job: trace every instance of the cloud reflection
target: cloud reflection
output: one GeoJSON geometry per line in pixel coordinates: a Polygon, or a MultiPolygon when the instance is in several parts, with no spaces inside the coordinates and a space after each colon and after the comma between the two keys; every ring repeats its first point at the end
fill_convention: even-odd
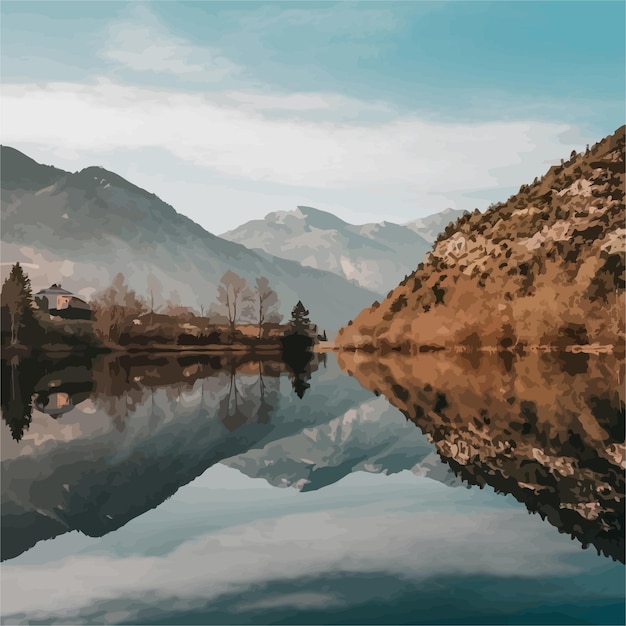
{"type": "MultiPolygon", "coordinates": [[[[87,619],[92,606],[121,605],[128,607],[148,597],[155,611],[168,613],[175,597],[177,610],[195,610],[227,594],[240,593],[242,602],[237,610],[260,609],[283,605],[288,599],[266,598],[264,605],[245,600],[247,591],[267,582],[346,574],[391,574],[419,581],[447,575],[475,575],[533,577],[575,574],[582,569],[566,557],[573,552],[569,541],[555,541],[549,528],[519,509],[496,510],[483,507],[491,495],[480,492],[456,509],[442,510],[446,497],[423,485],[427,482],[448,493],[458,492],[411,475],[415,492],[410,502],[392,490],[396,480],[407,485],[403,474],[385,478],[384,489],[370,486],[371,502],[351,507],[335,503],[339,491],[346,495],[355,488],[345,482],[327,489],[328,500],[317,494],[322,509],[312,513],[284,514],[262,521],[253,521],[206,534],[184,542],[162,557],[135,555],[126,557],[84,553],[41,565],[36,568],[20,565],[18,560],[3,564],[3,611],[12,623],[25,623],[37,619],[52,619],[55,623],[87,619]],[[391,486],[392,498],[385,496],[391,486]]],[[[136,620],[138,613],[124,619],[136,620]]],[[[207,500],[207,514],[212,504],[207,500]]],[[[146,529],[151,529],[146,515],[146,529]]],[[[320,590],[306,589],[307,594],[320,590]]],[[[316,602],[310,594],[307,601],[316,602]]]]}

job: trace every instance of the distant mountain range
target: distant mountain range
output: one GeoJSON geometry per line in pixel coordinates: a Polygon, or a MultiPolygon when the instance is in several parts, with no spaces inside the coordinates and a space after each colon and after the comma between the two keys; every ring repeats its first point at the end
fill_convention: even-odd
{"type": "Polygon", "coordinates": [[[336,329],[358,309],[373,301],[377,294],[333,274],[246,248],[211,234],[154,195],[132,184],[116,174],[99,167],[90,167],[75,173],[39,164],[14,148],[1,147],[2,217],[2,245],[3,279],[14,261],[22,262],[36,290],[56,283],[88,299],[97,291],[108,286],[119,271],[124,274],[130,287],[146,298],[153,289],[157,306],[169,300],[199,309],[215,301],[217,286],[222,275],[229,269],[252,281],[259,276],[266,276],[279,295],[283,314],[287,315],[300,298],[309,309],[313,321],[330,330],[336,329]]]}
{"type": "Polygon", "coordinates": [[[116,274],[122,271],[130,287],[145,298],[153,291],[156,307],[168,301],[198,309],[215,301],[218,281],[229,268],[253,282],[257,276],[266,276],[281,298],[281,312],[287,316],[297,300],[302,299],[311,312],[311,319],[332,332],[361,308],[372,302],[406,274],[431,247],[432,235],[461,212],[449,210],[402,226],[388,222],[353,226],[326,212],[300,206],[296,211],[271,213],[263,220],[250,222],[221,237],[211,234],[153,194],[100,167],[90,167],[74,173],[42,165],[17,150],[5,146],[1,148],[2,222],[2,279],[14,261],[22,262],[36,289],[57,283],[87,299],[109,285],[116,274]]]}
{"type": "Polygon", "coordinates": [[[448,208],[433,214],[407,222],[404,226],[414,231],[423,238],[432,243],[450,222],[456,222],[457,219],[467,212],[467,211],[448,208]]]}
{"type": "Polygon", "coordinates": [[[626,233],[624,226],[624,164],[625,126],[581,154],[573,153],[529,184],[522,185],[518,193],[482,213],[477,211],[462,216],[438,237],[431,254],[381,302],[369,307],[339,333],[338,342],[342,347],[394,348],[412,350],[425,346],[512,347],[547,345],[555,346],[588,345],[624,352],[624,302],[626,267],[624,256],[626,233]]]}
{"type": "Polygon", "coordinates": [[[371,290],[384,294],[408,273],[413,270],[415,266],[431,248],[435,237],[450,222],[462,215],[463,211],[451,209],[402,225],[386,221],[356,225],[350,224],[329,213],[311,207],[299,206],[295,211],[282,211],[269,213],[263,220],[250,221],[235,229],[222,234],[223,238],[244,245],[248,248],[265,251],[279,257],[295,261],[303,265],[329,271],[371,290]]]}

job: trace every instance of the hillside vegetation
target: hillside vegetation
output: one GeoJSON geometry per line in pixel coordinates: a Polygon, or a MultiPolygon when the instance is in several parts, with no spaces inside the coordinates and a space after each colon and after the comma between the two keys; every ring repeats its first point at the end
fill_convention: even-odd
{"type": "Polygon", "coordinates": [[[517,194],[481,213],[477,210],[463,216],[446,228],[423,263],[380,303],[376,302],[338,332],[337,344],[344,349],[354,349],[414,351],[428,347],[464,346],[472,348],[489,347],[509,349],[526,346],[546,346],[592,345],[624,349],[624,246],[626,235],[624,224],[624,153],[625,131],[623,127],[582,154],[572,153],[569,160],[550,168],[542,178],[521,187],[517,194]]]}

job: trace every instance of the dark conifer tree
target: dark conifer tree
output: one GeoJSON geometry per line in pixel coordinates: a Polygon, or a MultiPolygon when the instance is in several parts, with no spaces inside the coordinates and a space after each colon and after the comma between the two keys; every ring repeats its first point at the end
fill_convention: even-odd
{"type": "Polygon", "coordinates": [[[290,323],[292,328],[295,332],[305,334],[310,333],[311,329],[311,323],[309,317],[308,319],[309,311],[304,306],[301,301],[299,301],[292,310],[290,323]]]}
{"type": "Polygon", "coordinates": [[[17,344],[19,329],[32,313],[31,305],[32,301],[32,296],[31,283],[29,278],[24,272],[19,262],[13,265],[9,276],[5,281],[2,287],[1,298],[2,306],[6,306],[9,313],[11,324],[10,328],[11,336],[11,344],[17,344]]]}

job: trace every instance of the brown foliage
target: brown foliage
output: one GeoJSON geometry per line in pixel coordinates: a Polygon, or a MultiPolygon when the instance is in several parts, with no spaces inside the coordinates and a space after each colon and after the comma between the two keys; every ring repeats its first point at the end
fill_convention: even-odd
{"type": "Polygon", "coordinates": [[[462,216],[456,223],[447,227],[422,265],[389,294],[379,307],[366,309],[338,337],[339,346],[356,348],[400,345],[410,340],[415,347],[422,345],[455,346],[476,331],[483,346],[511,349],[515,345],[566,345],[577,342],[622,348],[624,344],[624,294],[626,273],[624,251],[626,236],[624,225],[624,161],[625,131],[623,126],[617,132],[598,143],[586,154],[577,154],[530,185],[523,185],[519,192],[503,203],[494,204],[483,214],[476,212],[462,216]],[[585,333],[568,334],[570,329],[585,324],[585,333]]]}

